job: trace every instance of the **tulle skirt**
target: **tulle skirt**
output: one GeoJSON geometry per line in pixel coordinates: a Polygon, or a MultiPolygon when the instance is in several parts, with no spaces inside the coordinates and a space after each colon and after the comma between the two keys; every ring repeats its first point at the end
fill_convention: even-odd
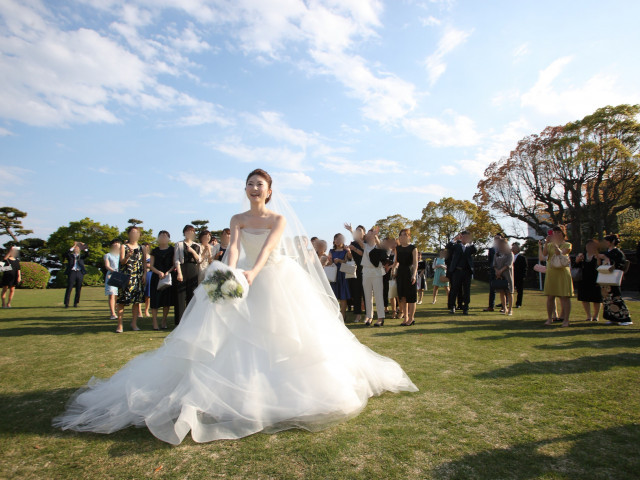
{"type": "Polygon", "coordinates": [[[109,379],[101,380],[95,378],[72,396],[64,413],[53,420],[53,425],[64,429],[108,433],[133,425],[147,427],[158,439],[178,445],[190,431],[195,442],[240,438],[258,432],[271,433],[290,428],[301,428],[316,431],[358,415],[366,405],[368,398],[386,391],[418,391],[398,363],[363,346],[344,325],[334,301],[315,289],[306,272],[295,262],[285,257],[279,262],[266,265],[254,281],[245,300],[238,302],[210,303],[202,286],[198,287],[179,325],[158,349],[135,357],[109,379]]]}

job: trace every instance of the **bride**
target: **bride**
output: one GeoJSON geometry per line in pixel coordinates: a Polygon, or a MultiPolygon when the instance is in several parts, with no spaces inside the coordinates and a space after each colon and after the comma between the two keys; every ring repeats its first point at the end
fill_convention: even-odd
{"type": "Polygon", "coordinates": [[[178,327],[168,335],[160,348],[135,357],[109,379],[99,380],[94,377],[72,396],[64,413],[53,420],[53,425],[63,429],[108,433],[133,425],[147,427],[159,440],[178,445],[190,431],[195,442],[240,438],[257,432],[270,433],[292,428],[316,431],[358,415],[372,396],[387,391],[418,391],[398,363],[363,346],[343,324],[338,305],[321,266],[297,218],[284,201],[272,191],[272,180],[268,172],[258,169],[248,174],[245,190],[250,206],[249,211],[232,216],[230,245],[221,263],[216,261],[208,267],[207,273],[223,267],[245,277],[249,288],[243,300],[211,303],[203,285],[198,287],[178,327]],[[276,199],[281,208],[267,209],[267,203],[276,199]]]}

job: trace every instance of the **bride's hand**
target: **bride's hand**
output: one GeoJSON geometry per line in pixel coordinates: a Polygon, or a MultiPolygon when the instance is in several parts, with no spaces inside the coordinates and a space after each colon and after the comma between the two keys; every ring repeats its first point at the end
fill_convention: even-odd
{"type": "Polygon", "coordinates": [[[250,270],[246,270],[242,272],[246,278],[249,285],[251,285],[257,274],[254,271],[250,270]]]}

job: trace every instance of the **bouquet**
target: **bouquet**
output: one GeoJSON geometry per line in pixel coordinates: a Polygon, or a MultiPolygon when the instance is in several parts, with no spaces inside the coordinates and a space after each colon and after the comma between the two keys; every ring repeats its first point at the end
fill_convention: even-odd
{"type": "Polygon", "coordinates": [[[210,301],[214,303],[229,299],[239,299],[245,297],[248,290],[248,285],[243,276],[241,280],[233,270],[228,268],[224,269],[214,267],[224,265],[219,262],[213,262],[218,265],[211,264],[214,268],[210,268],[205,278],[201,283],[210,301]]]}

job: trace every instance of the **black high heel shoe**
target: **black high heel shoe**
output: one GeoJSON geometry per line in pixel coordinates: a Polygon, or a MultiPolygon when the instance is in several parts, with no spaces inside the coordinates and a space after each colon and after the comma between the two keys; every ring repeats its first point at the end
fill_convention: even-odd
{"type": "Polygon", "coordinates": [[[415,319],[410,322],[410,323],[404,325],[407,326],[411,326],[415,324],[415,319]]]}
{"type": "Polygon", "coordinates": [[[384,324],[384,319],[382,319],[380,320],[374,324],[374,327],[382,327],[384,324]]]}
{"type": "Polygon", "coordinates": [[[372,319],[368,319],[370,320],[364,322],[364,326],[367,326],[365,327],[371,326],[373,322],[372,319]]]}

